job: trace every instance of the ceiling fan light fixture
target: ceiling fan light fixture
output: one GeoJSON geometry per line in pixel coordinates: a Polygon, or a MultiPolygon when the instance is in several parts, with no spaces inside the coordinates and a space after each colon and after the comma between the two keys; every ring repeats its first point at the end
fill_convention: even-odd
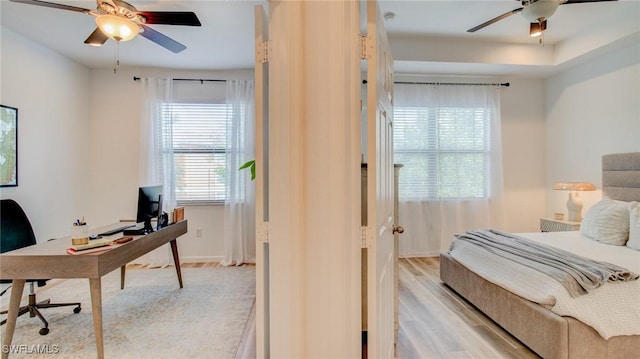
{"type": "Polygon", "coordinates": [[[544,30],[546,30],[546,24],[547,24],[546,20],[541,22],[536,22],[530,23],[530,37],[537,37],[541,36],[544,30]]]}
{"type": "Polygon", "coordinates": [[[126,18],[114,15],[105,14],[97,16],[95,20],[98,27],[103,34],[117,41],[129,41],[136,37],[140,30],[139,26],[132,21],[126,18]]]}
{"type": "Polygon", "coordinates": [[[557,9],[560,3],[558,0],[539,0],[534,2],[530,2],[529,5],[525,6],[521,12],[522,16],[530,22],[540,22],[547,19],[553,15],[557,9]]]}

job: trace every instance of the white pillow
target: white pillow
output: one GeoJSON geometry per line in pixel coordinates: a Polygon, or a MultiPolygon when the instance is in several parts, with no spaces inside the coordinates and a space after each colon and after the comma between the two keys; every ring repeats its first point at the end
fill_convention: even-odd
{"type": "Polygon", "coordinates": [[[637,250],[640,250],[640,202],[633,201],[635,202],[630,202],[628,207],[630,216],[630,224],[629,239],[626,244],[627,247],[637,250]]]}
{"type": "Polygon", "coordinates": [[[581,224],[580,231],[584,236],[597,241],[609,244],[623,246],[627,241],[629,237],[629,206],[627,202],[614,201],[607,197],[604,198],[592,206],[587,212],[581,224]]]}

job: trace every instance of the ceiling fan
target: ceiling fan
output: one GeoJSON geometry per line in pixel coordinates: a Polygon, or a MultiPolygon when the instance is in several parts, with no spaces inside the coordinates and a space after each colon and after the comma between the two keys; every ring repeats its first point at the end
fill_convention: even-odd
{"type": "Polygon", "coordinates": [[[186,46],[147,26],[147,24],[179,25],[184,26],[202,26],[195,13],[191,12],[180,12],[138,11],[133,5],[121,0],[96,0],[97,4],[96,10],[92,10],[68,5],[36,0],[10,0],[14,2],[72,11],[95,16],[97,27],[84,42],[89,45],[102,46],[110,37],[118,42],[131,40],[139,34],[153,42],[175,53],[185,50],[186,46]]]}
{"type": "Polygon", "coordinates": [[[530,23],[530,35],[533,37],[540,36],[547,26],[547,19],[555,13],[559,5],[571,4],[588,3],[608,1],[618,1],[616,0],[515,0],[521,2],[522,7],[512,10],[485,22],[466,31],[471,33],[497,22],[517,13],[521,13],[530,23]]]}

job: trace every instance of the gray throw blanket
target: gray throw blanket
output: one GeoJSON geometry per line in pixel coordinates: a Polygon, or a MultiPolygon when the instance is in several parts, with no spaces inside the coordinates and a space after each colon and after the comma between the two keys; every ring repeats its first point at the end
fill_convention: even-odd
{"type": "Polygon", "coordinates": [[[547,274],[561,283],[572,297],[586,294],[590,291],[601,286],[607,281],[627,281],[639,279],[639,275],[621,267],[609,263],[588,259],[566,251],[531,241],[522,237],[494,230],[483,230],[479,231],[471,231],[455,236],[460,240],[464,240],[482,247],[495,254],[547,274]]]}

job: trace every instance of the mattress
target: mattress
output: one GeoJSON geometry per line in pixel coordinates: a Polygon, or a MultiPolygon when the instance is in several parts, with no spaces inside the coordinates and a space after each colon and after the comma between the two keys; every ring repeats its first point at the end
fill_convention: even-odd
{"type": "MultiPolygon", "coordinates": [[[[537,303],[562,316],[572,317],[594,328],[604,339],[625,335],[640,335],[640,280],[625,282],[609,282],[586,295],[572,298],[562,285],[548,276],[532,269],[520,266],[509,260],[495,255],[475,245],[456,240],[451,244],[450,254],[455,260],[487,280],[525,299],[537,303]]],[[[640,252],[621,246],[608,245],[585,238],[578,232],[548,232],[546,233],[519,233],[519,235],[537,242],[563,249],[591,259],[613,263],[640,274],[640,252]]]]}

